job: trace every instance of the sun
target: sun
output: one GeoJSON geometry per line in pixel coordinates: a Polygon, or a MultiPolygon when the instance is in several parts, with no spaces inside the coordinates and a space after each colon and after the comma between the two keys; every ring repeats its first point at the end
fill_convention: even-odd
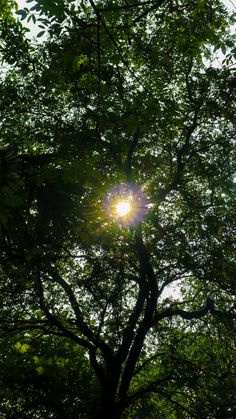
{"type": "Polygon", "coordinates": [[[119,201],[115,206],[115,211],[117,216],[122,217],[126,216],[127,215],[131,212],[132,207],[131,202],[123,200],[121,201],[119,201]]]}
{"type": "Polygon", "coordinates": [[[106,197],[104,201],[104,209],[108,217],[115,223],[122,227],[130,227],[138,225],[144,220],[148,212],[149,208],[149,200],[144,193],[140,187],[133,183],[121,183],[108,191],[106,197]]]}

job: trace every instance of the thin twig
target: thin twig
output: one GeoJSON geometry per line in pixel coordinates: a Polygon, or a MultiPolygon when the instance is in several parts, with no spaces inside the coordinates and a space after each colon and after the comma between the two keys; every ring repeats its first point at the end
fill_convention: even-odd
{"type": "Polygon", "coordinates": [[[140,7],[151,4],[155,3],[156,0],[147,0],[149,1],[139,2],[125,5],[110,7],[103,8],[99,8],[99,11],[102,12],[109,12],[117,10],[124,10],[131,9],[136,7],[140,7]]]}
{"type": "Polygon", "coordinates": [[[134,70],[130,67],[128,61],[124,58],[120,48],[114,37],[108,28],[105,21],[104,20],[101,16],[99,9],[96,6],[93,0],[89,0],[90,3],[96,15],[99,19],[105,30],[115,47],[119,56],[120,56],[122,62],[135,79],[143,88],[153,100],[154,101],[158,104],[159,104],[159,102],[153,95],[136,74],[134,70]]]}

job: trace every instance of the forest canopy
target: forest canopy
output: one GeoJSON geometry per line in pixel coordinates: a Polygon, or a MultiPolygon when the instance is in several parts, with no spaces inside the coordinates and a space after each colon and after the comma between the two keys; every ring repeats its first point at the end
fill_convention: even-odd
{"type": "Polygon", "coordinates": [[[236,82],[235,12],[230,13],[220,0],[80,0],[28,0],[21,10],[13,0],[0,0],[0,51],[2,71],[0,81],[0,291],[1,299],[0,318],[0,380],[0,419],[28,418],[147,419],[230,419],[236,416],[235,340],[236,158],[235,96],[236,82]]]}

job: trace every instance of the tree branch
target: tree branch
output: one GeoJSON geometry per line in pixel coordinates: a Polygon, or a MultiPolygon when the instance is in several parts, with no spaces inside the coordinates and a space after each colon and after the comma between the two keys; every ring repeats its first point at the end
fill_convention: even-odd
{"type": "Polygon", "coordinates": [[[62,331],[63,335],[70,338],[78,344],[88,349],[93,349],[93,345],[89,342],[86,340],[80,338],[63,325],[54,315],[52,315],[47,306],[45,301],[43,288],[41,279],[39,275],[38,274],[35,283],[35,287],[36,293],[39,298],[39,301],[40,307],[43,312],[46,316],[50,323],[54,325],[57,328],[62,331]]]}
{"type": "Polygon", "coordinates": [[[121,381],[119,392],[119,396],[121,400],[124,400],[126,397],[130,382],[134,372],[135,366],[140,355],[146,335],[152,326],[153,322],[153,318],[156,308],[158,294],[158,290],[157,281],[150,259],[150,255],[146,247],[143,242],[141,228],[137,228],[135,232],[135,242],[141,268],[146,279],[145,285],[147,289],[148,294],[146,302],[146,306],[143,319],[141,321],[128,356],[121,381]]]}
{"type": "Polygon", "coordinates": [[[142,18],[146,16],[152,11],[159,7],[163,4],[165,0],[160,0],[160,1],[155,3],[154,5],[143,12],[137,17],[133,20],[132,25],[129,26],[132,26],[142,19],[142,18]]]}
{"type": "Polygon", "coordinates": [[[72,308],[75,314],[76,318],[76,324],[80,332],[82,332],[95,346],[100,348],[106,360],[109,362],[113,359],[113,355],[111,349],[106,343],[99,339],[99,337],[95,335],[84,320],[78,303],[74,294],[69,284],[56,272],[51,268],[49,271],[54,281],[62,287],[69,299],[72,308]]]}
{"type": "Polygon", "coordinates": [[[93,0],[89,0],[90,3],[97,17],[97,19],[99,19],[105,30],[105,31],[115,47],[122,62],[135,79],[143,88],[153,100],[154,102],[159,104],[157,100],[152,94],[149,90],[142,82],[135,72],[130,66],[127,60],[124,58],[120,48],[114,37],[110,31],[105,21],[102,17],[99,10],[93,0]]]}
{"type": "Polygon", "coordinates": [[[164,377],[159,379],[152,382],[147,386],[142,388],[129,396],[126,401],[127,406],[128,405],[135,402],[135,400],[136,400],[144,396],[145,394],[153,392],[159,392],[156,389],[157,386],[161,385],[161,387],[163,387],[163,383],[167,382],[172,379],[176,378],[171,375],[168,375],[164,377]]]}
{"type": "Polygon", "coordinates": [[[153,325],[157,323],[161,320],[165,318],[169,318],[175,316],[179,316],[183,318],[184,319],[190,320],[195,319],[200,319],[205,316],[209,313],[213,315],[213,316],[217,316],[222,318],[231,319],[231,320],[236,319],[236,313],[232,313],[220,311],[216,309],[215,308],[214,303],[210,298],[206,303],[204,307],[198,310],[188,311],[182,310],[178,308],[174,309],[170,308],[167,309],[162,312],[158,313],[155,314],[154,319],[153,325]]]}
{"type": "Polygon", "coordinates": [[[147,291],[146,289],[144,280],[142,279],[139,284],[139,291],[135,306],[130,316],[126,326],[123,332],[123,339],[121,344],[117,352],[117,360],[122,363],[125,359],[127,355],[134,336],[134,329],[141,314],[144,306],[145,301],[147,297],[147,291]]]}
{"type": "Polygon", "coordinates": [[[127,179],[128,182],[132,181],[132,161],[133,155],[135,152],[137,148],[139,139],[139,130],[137,127],[137,129],[133,136],[131,144],[128,151],[125,167],[125,171],[127,179]]]}
{"type": "Polygon", "coordinates": [[[151,4],[156,3],[156,0],[149,0],[142,2],[138,2],[124,5],[118,6],[109,7],[99,8],[99,11],[102,12],[109,12],[117,10],[126,10],[131,9],[136,7],[140,7],[151,4]]]}

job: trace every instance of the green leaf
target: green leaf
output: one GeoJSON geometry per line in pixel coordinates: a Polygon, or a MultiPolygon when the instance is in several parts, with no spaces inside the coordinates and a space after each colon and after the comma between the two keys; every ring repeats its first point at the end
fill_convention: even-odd
{"type": "Polygon", "coordinates": [[[34,362],[36,365],[39,364],[40,361],[38,356],[36,355],[34,355],[33,358],[34,362]]]}
{"type": "Polygon", "coordinates": [[[15,348],[20,351],[22,345],[19,341],[15,344],[15,348]]]}
{"type": "Polygon", "coordinates": [[[27,15],[27,11],[23,9],[19,9],[21,10],[17,10],[15,13],[20,16],[21,16],[21,20],[24,20],[25,19],[27,15]]]}
{"type": "Polygon", "coordinates": [[[45,369],[41,366],[40,366],[36,368],[36,370],[38,373],[38,375],[43,375],[45,373],[45,369]]]}
{"type": "Polygon", "coordinates": [[[40,31],[37,35],[37,39],[38,38],[42,37],[45,33],[45,29],[44,31],[40,31]]]}
{"type": "Polygon", "coordinates": [[[30,345],[26,344],[22,344],[20,350],[21,353],[25,353],[30,349],[30,345]]]}
{"type": "Polygon", "coordinates": [[[224,44],[221,48],[222,53],[225,55],[226,53],[226,47],[224,44]]]}

